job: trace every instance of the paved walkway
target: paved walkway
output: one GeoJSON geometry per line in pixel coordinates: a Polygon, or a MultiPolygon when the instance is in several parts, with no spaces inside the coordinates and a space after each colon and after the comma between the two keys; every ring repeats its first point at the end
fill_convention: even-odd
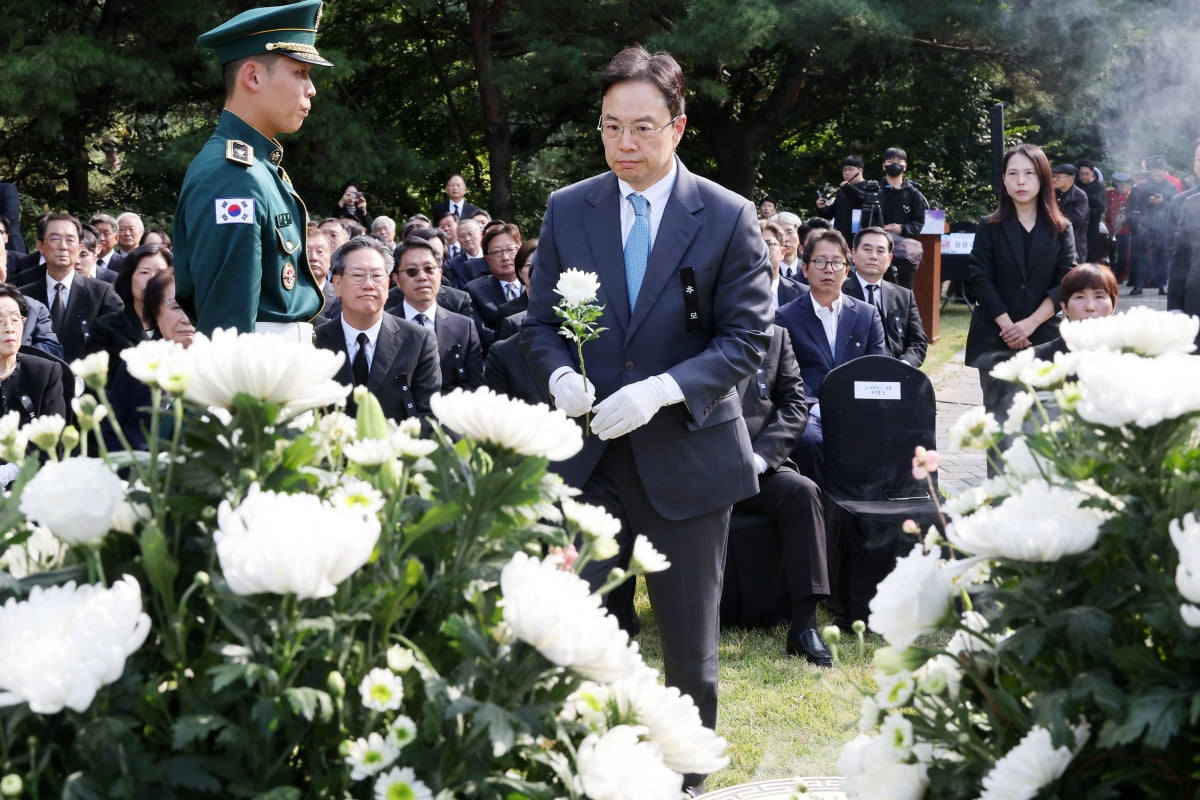
{"type": "MultiPolygon", "coordinates": [[[[954,450],[949,447],[948,431],[961,414],[982,402],[977,370],[963,365],[964,352],[960,351],[931,376],[937,398],[937,440],[940,459],[939,486],[944,494],[951,496],[980,483],[986,478],[986,462],[982,453],[954,450]]],[[[1153,292],[1139,297],[1127,297],[1128,288],[1122,287],[1122,294],[1118,302],[1118,311],[1137,305],[1146,306],[1160,310],[1166,310],[1166,298],[1153,292]]]]}

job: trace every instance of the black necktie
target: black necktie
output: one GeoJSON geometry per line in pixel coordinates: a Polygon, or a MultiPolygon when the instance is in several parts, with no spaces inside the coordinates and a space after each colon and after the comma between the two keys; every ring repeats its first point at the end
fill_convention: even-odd
{"type": "Polygon", "coordinates": [[[868,300],[871,304],[876,306],[878,308],[880,307],[876,300],[876,291],[878,287],[874,285],[867,285],[868,295],[868,300]]]}
{"type": "Polygon", "coordinates": [[[60,333],[63,323],[65,315],[65,305],[63,299],[64,285],[60,282],[55,284],[55,294],[51,308],[52,326],[56,333],[60,333]]]}
{"type": "Polygon", "coordinates": [[[425,314],[421,313],[417,313],[413,318],[416,323],[423,327],[427,327],[427,323],[429,322],[429,318],[425,314]]]}
{"type": "Polygon", "coordinates": [[[356,386],[366,385],[368,377],[369,369],[367,358],[367,347],[369,343],[369,338],[365,332],[360,332],[357,338],[358,348],[352,364],[352,370],[354,382],[356,386]]]}

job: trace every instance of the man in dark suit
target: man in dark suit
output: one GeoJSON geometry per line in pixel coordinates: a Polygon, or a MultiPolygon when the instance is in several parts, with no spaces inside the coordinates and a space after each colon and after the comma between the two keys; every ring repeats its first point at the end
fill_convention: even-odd
{"type": "Polygon", "coordinates": [[[785,305],[808,289],[802,283],[780,274],[786,234],[781,224],[773,221],[759,220],[760,232],[767,248],[772,277],[772,292],[776,309],[785,305]]]}
{"type": "Polygon", "coordinates": [[[114,270],[100,266],[97,260],[97,255],[99,251],[99,236],[95,228],[90,225],[83,225],[79,258],[75,268],[80,274],[100,280],[110,284],[114,284],[119,274],[114,270]]]}
{"type": "Polygon", "coordinates": [[[484,325],[494,333],[500,322],[499,308],[509,301],[524,293],[524,287],[517,275],[515,258],[521,244],[521,237],[518,227],[510,222],[490,227],[483,237],[483,248],[490,273],[470,281],[465,287],[484,325]]]}
{"type": "Polygon", "coordinates": [[[389,308],[390,312],[435,333],[440,360],[442,392],[448,392],[459,386],[470,391],[483,385],[483,353],[474,320],[441,307],[439,302],[442,271],[435,249],[429,241],[416,237],[411,237],[395,248],[395,264],[393,279],[403,296],[402,302],[389,308]]]}
{"type": "Polygon", "coordinates": [[[854,268],[841,288],[845,295],[873,304],[880,312],[889,351],[892,356],[919,368],[925,359],[928,343],[914,294],[911,290],[892,282],[882,280],[891,266],[893,242],[886,232],[877,227],[867,227],[856,233],[852,255],[854,268]]]}
{"type": "Polygon", "coordinates": [[[802,377],[810,410],[809,422],[793,455],[801,473],[823,486],[822,434],[819,403],[820,389],[825,375],[836,366],[863,355],[887,353],[882,324],[877,307],[842,294],[842,287],[849,264],[849,249],[842,235],[833,229],[811,234],[802,267],[811,289],[777,311],[776,322],[788,329],[802,377]]]}
{"type": "MultiPolygon", "coordinates": [[[[436,339],[431,332],[384,312],[383,308],[391,260],[391,248],[373,237],[361,236],[353,238],[335,252],[332,259],[333,284],[343,305],[340,316],[317,328],[315,339],[317,347],[345,353],[347,357],[336,377],[340,382],[365,386],[379,401],[386,416],[396,421],[430,414],[430,398],[442,388],[436,339]]],[[[353,413],[353,398],[347,411],[353,413]]]]}
{"type": "Polygon", "coordinates": [[[445,191],[447,199],[436,204],[433,209],[432,219],[436,221],[448,212],[455,214],[457,220],[465,219],[472,216],[480,210],[478,207],[466,200],[467,187],[464,177],[458,173],[454,173],[446,180],[445,191]]]}
{"type": "Polygon", "coordinates": [[[78,219],[67,214],[51,213],[39,221],[38,250],[46,261],[44,277],[21,286],[22,293],[48,306],[51,313],[52,326],[62,346],[64,358],[68,363],[84,356],[89,329],[99,315],[122,309],[124,305],[110,284],[80,275],[74,269],[79,255],[82,227],[78,219]]]}
{"type": "Polygon", "coordinates": [[[0,182],[0,216],[7,220],[8,229],[7,234],[8,241],[5,247],[19,254],[25,254],[29,251],[20,227],[20,195],[16,185],[8,182],[0,182]]]}
{"type": "Polygon", "coordinates": [[[771,327],[772,341],[760,369],[737,384],[745,420],[751,439],[761,488],[757,494],[737,503],[733,509],[760,515],[773,521],[780,540],[783,570],[791,614],[791,625],[786,638],[786,652],[827,668],[833,665],[832,653],[816,628],[816,607],[820,599],[829,595],[823,503],[820,491],[812,480],[800,474],[790,456],[807,423],[808,415],[803,384],[787,330],[777,325],[771,327]]]}
{"type": "MultiPolygon", "coordinates": [[[[568,484],[582,489],[581,499],[603,507],[623,523],[618,541],[627,553],[637,532],[672,562],[667,571],[646,575],[646,584],[662,637],[666,682],[693,697],[705,726],[716,726],[718,611],[730,507],[758,490],[749,438],[734,385],[756,369],[769,342],[770,280],[767,258],[752,203],[688,171],[674,153],[686,127],[683,74],[672,56],[632,46],[613,57],[601,81],[602,101],[599,129],[610,171],[555,192],[549,200],[541,230],[529,309],[520,339],[532,369],[560,409],[575,417],[594,411],[582,452],[556,467],[568,484]],[[567,268],[597,273],[604,334],[582,346],[588,379],[582,377],[574,346],[559,334],[554,287],[567,268]]],[[[597,587],[617,559],[585,566],[583,577],[597,587]]],[[[684,776],[695,785],[702,776],[684,776]]]]}
{"type": "Polygon", "coordinates": [[[340,312],[340,305],[335,288],[329,277],[329,269],[332,252],[332,243],[326,232],[316,227],[309,227],[307,231],[306,250],[310,268],[322,292],[325,303],[320,316],[329,319],[335,319],[340,312]]]}

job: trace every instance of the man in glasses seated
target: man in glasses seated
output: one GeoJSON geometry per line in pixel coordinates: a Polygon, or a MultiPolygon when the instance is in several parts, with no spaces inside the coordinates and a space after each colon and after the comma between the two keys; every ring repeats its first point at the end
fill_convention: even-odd
{"type": "Polygon", "coordinates": [[[482,248],[490,273],[474,279],[467,283],[465,287],[471,297],[476,310],[486,327],[494,332],[499,324],[498,308],[505,303],[516,298],[524,292],[524,288],[517,274],[516,260],[522,241],[520,232],[516,225],[511,223],[503,223],[488,228],[483,235],[482,248]]]}
{"type": "Polygon", "coordinates": [[[849,248],[841,233],[833,229],[810,234],[804,255],[803,272],[808,281],[810,290],[778,309],[776,322],[788,329],[802,377],[809,407],[809,421],[793,454],[793,458],[801,472],[819,485],[823,485],[822,433],[819,397],[824,376],[835,367],[863,355],[888,354],[881,318],[875,306],[844,294],[842,290],[850,260],[849,248]]]}
{"type": "Polygon", "coordinates": [[[471,391],[483,384],[483,352],[475,321],[468,316],[451,311],[438,301],[443,275],[440,255],[433,241],[415,236],[411,236],[395,248],[395,269],[392,278],[403,296],[403,303],[389,307],[389,311],[435,333],[441,368],[441,390],[445,394],[458,386],[471,391]]]}
{"type": "MultiPolygon", "coordinates": [[[[341,303],[341,312],[337,318],[321,325],[315,335],[315,346],[346,353],[346,360],[336,377],[341,383],[365,386],[379,401],[386,415],[396,421],[430,414],[430,397],[442,388],[436,338],[431,331],[384,312],[393,253],[388,245],[372,237],[360,235],[334,251],[331,264],[332,281],[341,303]]],[[[351,396],[346,412],[354,415],[355,405],[351,396]]]]}

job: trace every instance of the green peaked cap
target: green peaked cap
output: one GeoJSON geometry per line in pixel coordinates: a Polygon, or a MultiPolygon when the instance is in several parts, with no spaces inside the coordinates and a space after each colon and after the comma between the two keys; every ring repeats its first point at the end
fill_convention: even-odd
{"type": "Polygon", "coordinates": [[[322,5],[321,0],[304,0],[298,3],[247,10],[198,37],[197,43],[214,49],[219,62],[223,64],[249,56],[267,53],[278,53],[303,62],[324,66],[334,66],[319,54],[315,46],[316,36],[322,5]]]}

